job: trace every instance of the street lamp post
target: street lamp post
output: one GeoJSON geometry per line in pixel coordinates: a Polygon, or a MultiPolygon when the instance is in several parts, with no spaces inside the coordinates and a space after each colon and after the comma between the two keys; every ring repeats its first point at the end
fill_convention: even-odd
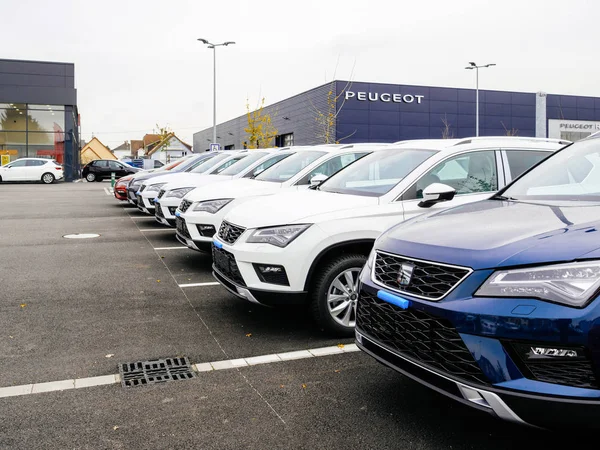
{"type": "Polygon", "coordinates": [[[479,68],[486,68],[491,67],[497,65],[495,64],[478,65],[474,62],[469,62],[469,66],[465,67],[465,69],[470,70],[476,69],[476,136],[479,136],[479,68]]]}
{"type": "Polygon", "coordinates": [[[216,78],[216,47],[221,46],[226,46],[231,45],[236,43],[232,41],[228,41],[218,44],[214,44],[205,39],[199,38],[197,40],[208,46],[209,49],[213,49],[213,138],[212,143],[217,143],[216,120],[216,105],[217,101],[216,78]]]}

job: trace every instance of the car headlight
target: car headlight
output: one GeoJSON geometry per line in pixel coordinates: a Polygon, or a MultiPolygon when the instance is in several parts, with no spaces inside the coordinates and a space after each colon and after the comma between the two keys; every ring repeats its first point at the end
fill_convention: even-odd
{"type": "Polygon", "coordinates": [[[281,247],[285,247],[307,229],[312,225],[310,224],[300,224],[298,225],[289,225],[259,229],[255,230],[249,237],[247,241],[249,243],[266,243],[281,247]]]}
{"type": "Polygon", "coordinates": [[[596,294],[600,286],[600,261],[587,261],[574,263],[550,265],[545,266],[511,270],[502,270],[494,272],[477,291],[475,295],[480,296],[511,297],[530,297],[564,304],[568,306],[582,307],[596,294]]]}
{"type": "Polygon", "coordinates": [[[145,190],[147,192],[159,192],[161,187],[165,185],[167,183],[156,183],[158,184],[153,184],[148,186],[145,190]]]}
{"type": "Polygon", "coordinates": [[[133,181],[130,186],[133,190],[133,188],[138,188],[142,183],[142,181],[136,180],[137,181],[133,181]]]}
{"type": "Polygon", "coordinates": [[[168,191],[165,195],[165,197],[179,198],[183,198],[186,194],[196,188],[192,187],[187,187],[185,188],[181,188],[175,189],[168,191]]]}
{"type": "Polygon", "coordinates": [[[229,199],[220,199],[205,201],[197,203],[193,209],[193,211],[202,211],[207,212],[213,214],[220,210],[234,199],[229,199]]]}

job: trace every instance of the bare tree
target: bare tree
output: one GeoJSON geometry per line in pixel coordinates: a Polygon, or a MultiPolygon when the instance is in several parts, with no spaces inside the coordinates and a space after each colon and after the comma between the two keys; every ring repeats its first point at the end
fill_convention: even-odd
{"type": "Polygon", "coordinates": [[[452,127],[447,118],[447,114],[444,114],[444,116],[441,120],[444,126],[442,129],[442,139],[450,139],[454,138],[454,132],[452,129],[452,127]]]}
{"type": "Polygon", "coordinates": [[[326,96],[326,104],[324,110],[315,105],[310,96],[308,99],[314,112],[317,129],[316,137],[321,144],[334,144],[350,137],[357,132],[355,131],[348,135],[337,139],[336,127],[337,119],[346,101],[346,97],[345,93],[349,90],[352,85],[352,80],[354,69],[354,64],[349,79],[341,90],[337,93],[336,78],[337,69],[339,62],[339,56],[333,75],[333,79],[330,84],[326,96]]]}
{"type": "Polygon", "coordinates": [[[519,130],[514,128],[508,129],[505,125],[503,121],[501,121],[501,123],[505,131],[505,135],[508,136],[518,136],[519,130]]]}

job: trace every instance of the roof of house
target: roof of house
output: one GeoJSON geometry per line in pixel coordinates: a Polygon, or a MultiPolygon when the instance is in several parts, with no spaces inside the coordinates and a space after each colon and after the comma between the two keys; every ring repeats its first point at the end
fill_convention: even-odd
{"type": "Polygon", "coordinates": [[[117,159],[113,153],[97,138],[93,137],[82,149],[80,153],[81,155],[81,163],[86,164],[91,161],[97,159],[117,159]]]}
{"type": "Polygon", "coordinates": [[[150,148],[149,149],[146,154],[149,156],[159,150],[173,138],[177,139],[177,140],[189,150],[192,151],[192,146],[186,143],[176,136],[175,133],[172,132],[165,136],[165,137],[162,141],[155,145],[154,145],[150,148]]]}
{"type": "Polygon", "coordinates": [[[124,142],[124,143],[113,149],[112,148],[113,153],[115,151],[127,150],[128,152],[130,149],[130,143],[127,141],[124,142]]]}

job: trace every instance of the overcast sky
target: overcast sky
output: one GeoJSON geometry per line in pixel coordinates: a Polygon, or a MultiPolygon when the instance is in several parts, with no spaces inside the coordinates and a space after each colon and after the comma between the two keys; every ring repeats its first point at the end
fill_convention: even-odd
{"type": "Polygon", "coordinates": [[[267,105],[332,80],[337,66],[336,78],[358,81],[474,88],[474,72],[463,70],[468,61],[498,65],[480,72],[480,88],[600,96],[600,64],[597,49],[600,2],[591,0],[453,0],[394,1],[390,0],[224,0],[212,2],[205,0],[0,0],[3,39],[0,54],[2,58],[74,62],[83,137],[88,140],[93,133],[112,149],[125,140],[140,138],[159,124],[169,124],[176,133],[191,144],[193,132],[212,126],[212,52],[195,40],[201,36],[213,42],[235,41],[237,45],[217,48],[218,123],[245,113],[246,97],[253,106],[264,96],[267,105]]]}

